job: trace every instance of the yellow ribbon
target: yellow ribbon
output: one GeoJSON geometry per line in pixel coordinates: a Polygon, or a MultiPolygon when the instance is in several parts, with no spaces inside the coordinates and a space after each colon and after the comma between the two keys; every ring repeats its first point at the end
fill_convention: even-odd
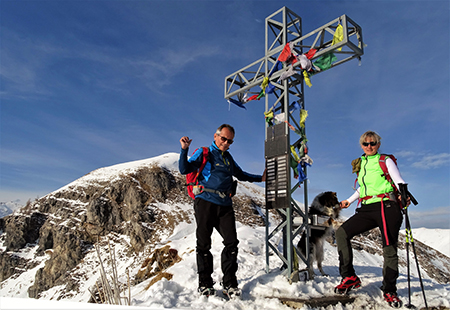
{"type": "MultiPolygon", "coordinates": [[[[344,36],[343,35],[343,28],[341,24],[340,23],[337,27],[333,37],[332,44],[333,45],[334,45],[342,41],[344,36]]],[[[338,48],[337,51],[341,51],[342,50],[342,46],[341,48],[338,48]]]]}
{"type": "Polygon", "coordinates": [[[300,112],[300,126],[303,128],[305,128],[305,122],[308,115],[308,114],[307,110],[301,109],[300,112]]]}
{"type": "Polygon", "coordinates": [[[260,85],[262,86],[260,86],[264,93],[265,95],[265,90],[269,83],[269,78],[267,77],[266,76],[263,80],[262,84],[260,85]]]}
{"type": "Polygon", "coordinates": [[[309,77],[308,73],[305,71],[307,70],[303,70],[303,74],[304,78],[306,84],[310,87],[312,86],[312,84],[309,77]]]}
{"type": "Polygon", "coordinates": [[[296,162],[299,162],[300,160],[300,158],[295,150],[295,147],[291,145],[290,148],[293,156],[296,162]]]}

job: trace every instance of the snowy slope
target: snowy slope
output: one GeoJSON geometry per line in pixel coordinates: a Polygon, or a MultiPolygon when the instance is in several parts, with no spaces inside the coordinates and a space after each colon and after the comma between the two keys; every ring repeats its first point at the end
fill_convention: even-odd
{"type": "Polygon", "coordinates": [[[111,182],[117,179],[120,179],[121,175],[137,171],[139,168],[147,166],[158,165],[172,171],[178,171],[178,162],[179,154],[175,153],[168,153],[155,157],[136,161],[124,163],[102,168],[97,169],[76,180],[57,190],[55,192],[70,190],[77,186],[87,185],[93,183],[111,182]]]}
{"type": "MultiPolygon", "coordinates": [[[[197,282],[195,259],[195,239],[194,224],[186,224],[181,226],[160,245],[167,244],[179,251],[182,261],[166,270],[175,276],[169,281],[164,278],[146,290],[149,279],[132,288],[132,305],[149,309],[159,309],[163,308],[180,309],[289,309],[275,298],[266,297],[292,297],[311,298],[329,295],[333,295],[332,290],[340,281],[336,248],[326,242],[324,269],[330,276],[326,277],[318,276],[312,281],[290,284],[279,270],[280,262],[278,258],[270,256],[270,273],[265,273],[264,227],[252,228],[238,224],[238,235],[240,239],[238,277],[243,293],[243,300],[227,301],[220,297],[201,298],[196,294],[197,282]]],[[[390,309],[384,302],[379,289],[381,283],[382,257],[364,252],[355,252],[355,268],[363,283],[363,287],[353,294],[357,298],[353,305],[328,307],[327,309],[359,309],[364,305],[369,305],[369,309],[390,309]]],[[[429,306],[441,306],[450,307],[450,288],[430,280],[422,271],[429,306]]],[[[36,269],[21,275],[19,278],[5,281],[0,292],[2,297],[26,297],[22,294],[15,294],[18,287],[25,287],[32,283],[36,269]]],[[[220,253],[222,249],[221,237],[215,232],[213,236],[213,245],[212,252],[214,256],[216,289],[220,289],[220,253]]],[[[424,306],[416,270],[412,267],[412,304],[419,307],[424,306]]],[[[406,268],[401,268],[398,282],[399,295],[407,302],[407,285],[406,268]]],[[[19,309],[15,298],[9,299],[0,300],[1,309],[19,309]]],[[[91,276],[86,276],[86,288],[94,283],[92,279],[98,277],[98,270],[94,270],[91,276]]],[[[76,309],[97,309],[91,304],[77,303],[76,309]]],[[[29,308],[20,302],[20,309],[37,309],[35,306],[43,302],[31,303],[29,308]]],[[[119,274],[123,274],[126,267],[126,260],[119,262],[119,274]]],[[[51,300],[57,288],[44,295],[43,299],[51,300]]],[[[74,297],[73,301],[86,302],[89,294],[85,294],[84,301],[74,297]]],[[[95,260],[93,255],[86,260],[95,260]]],[[[57,309],[50,305],[46,309],[57,309]]]]}
{"type": "Polygon", "coordinates": [[[2,218],[12,213],[13,212],[10,207],[9,207],[7,203],[0,203],[0,218],[2,218]]]}
{"type": "Polygon", "coordinates": [[[420,228],[416,228],[412,230],[413,238],[420,241],[437,250],[446,256],[450,257],[450,229],[434,229],[420,228]]]}
{"type": "Polygon", "coordinates": [[[20,200],[16,200],[14,201],[4,202],[0,202],[0,218],[4,217],[12,213],[13,213],[13,211],[22,207],[22,204],[20,204],[20,200]]]}
{"type": "MultiPolygon", "coordinates": [[[[221,296],[208,297],[198,297],[195,255],[195,222],[189,223],[184,222],[178,225],[171,235],[165,236],[157,246],[161,247],[168,245],[177,251],[182,260],[164,271],[174,276],[170,281],[164,278],[148,288],[151,278],[131,288],[132,304],[133,308],[151,309],[243,309],[247,310],[274,309],[291,309],[280,302],[276,297],[292,297],[311,298],[333,295],[333,289],[340,281],[337,252],[335,246],[325,243],[325,251],[324,270],[330,277],[316,276],[315,280],[290,284],[280,270],[281,262],[275,255],[270,256],[268,273],[266,273],[265,250],[265,227],[250,227],[237,223],[239,243],[239,269],[237,274],[240,286],[243,292],[242,300],[225,301],[221,296]]],[[[43,257],[39,265],[16,277],[12,277],[2,282],[0,290],[0,309],[106,309],[101,305],[86,304],[90,297],[89,289],[94,285],[100,274],[97,254],[93,251],[85,257],[83,266],[78,269],[76,275],[82,279],[80,291],[85,292],[68,297],[62,301],[51,301],[65,288],[55,287],[45,292],[39,301],[24,299],[27,295],[27,288],[33,283],[36,271],[44,265],[47,257],[43,257]]],[[[383,309],[392,309],[384,302],[380,289],[382,278],[383,257],[365,252],[354,251],[355,268],[363,283],[362,288],[351,294],[357,298],[353,304],[330,306],[326,310],[383,309]]],[[[96,182],[108,182],[124,171],[133,171],[144,165],[158,164],[172,171],[177,171],[178,153],[169,153],[150,159],[98,169],[59,190],[67,190],[83,183],[96,182]]],[[[423,270],[421,272],[425,287],[428,306],[443,307],[450,308],[450,287],[436,282],[428,277],[423,270]]],[[[114,236],[122,240],[114,245],[117,258],[117,267],[120,280],[126,282],[126,269],[130,269],[130,274],[135,274],[140,267],[132,264],[132,259],[127,251],[128,239],[123,236],[114,236]]],[[[213,245],[211,251],[214,257],[214,279],[218,290],[221,282],[220,255],[223,247],[220,235],[215,231],[212,237],[213,245]]],[[[420,308],[424,305],[416,268],[412,265],[411,272],[412,304],[420,308]]],[[[398,292],[403,301],[407,302],[408,293],[407,270],[403,265],[398,282],[398,292]]],[[[239,192],[260,198],[264,191],[261,187],[253,184],[245,183],[239,187],[239,192]]],[[[428,244],[437,238],[433,229],[428,236],[428,230],[413,230],[416,238],[428,244]],[[432,241],[425,241],[428,237],[432,241]]],[[[31,245],[19,254],[24,257],[32,257],[38,246],[31,245]]],[[[159,202],[158,207],[168,209],[173,207],[159,202]]],[[[109,307],[109,309],[131,309],[124,305],[123,307],[109,307]]],[[[104,245],[101,257],[108,257],[104,245]]],[[[189,203],[181,208],[189,209],[193,207],[189,203]]],[[[405,257],[405,251],[401,250],[399,255],[405,257]]],[[[442,234],[449,234],[450,230],[443,230],[442,234]]],[[[306,306],[301,309],[311,309],[306,306]]],[[[306,267],[301,263],[300,268],[306,267]]]]}

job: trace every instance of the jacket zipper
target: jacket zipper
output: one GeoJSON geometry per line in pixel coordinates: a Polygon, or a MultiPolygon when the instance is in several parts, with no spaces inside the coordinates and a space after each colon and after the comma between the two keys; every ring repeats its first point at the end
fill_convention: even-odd
{"type": "Polygon", "coordinates": [[[225,153],[223,152],[221,152],[221,156],[226,168],[227,168],[228,171],[230,171],[230,166],[229,162],[224,156],[225,153]]]}
{"type": "Polygon", "coordinates": [[[361,179],[364,190],[364,196],[361,197],[363,197],[367,196],[367,188],[365,184],[365,179],[364,181],[367,172],[366,169],[366,167],[368,163],[368,159],[366,156],[366,160],[363,167],[364,173],[362,178],[361,179]]]}

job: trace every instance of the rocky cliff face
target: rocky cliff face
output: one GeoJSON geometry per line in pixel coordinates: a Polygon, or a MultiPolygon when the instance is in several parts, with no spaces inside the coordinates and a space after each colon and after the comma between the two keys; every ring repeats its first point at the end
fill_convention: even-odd
{"type": "MultiPolygon", "coordinates": [[[[0,281],[19,274],[25,270],[35,267],[39,262],[35,259],[24,258],[16,254],[29,246],[37,245],[36,257],[50,255],[44,266],[37,271],[33,285],[27,289],[30,297],[38,298],[41,293],[55,286],[64,285],[68,291],[77,289],[77,284],[72,281],[70,276],[99,239],[112,233],[129,238],[129,253],[140,253],[157,242],[162,231],[167,235],[181,222],[190,222],[192,211],[177,207],[179,205],[193,204],[191,198],[187,195],[184,177],[174,170],[170,170],[154,162],[145,162],[130,169],[113,169],[103,168],[95,171],[66,186],[59,190],[31,203],[0,221],[2,249],[0,253],[0,281]],[[171,210],[165,210],[158,207],[162,203],[174,205],[171,210]]],[[[237,215],[237,219],[255,225],[265,225],[263,220],[256,209],[261,207],[262,201],[256,202],[248,197],[236,197],[236,207],[240,210],[237,215]]],[[[179,155],[170,154],[175,162],[179,155]]]]}

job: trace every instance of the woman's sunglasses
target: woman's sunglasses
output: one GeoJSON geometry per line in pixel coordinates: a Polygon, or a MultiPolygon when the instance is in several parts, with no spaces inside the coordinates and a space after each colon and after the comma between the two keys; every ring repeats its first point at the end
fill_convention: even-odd
{"type": "Polygon", "coordinates": [[[362,145],[366,147],[370,145],[371,146],[375,146],[379,143],[375,142],[371,141],[373,142],[363,142],[362,145]]]}

